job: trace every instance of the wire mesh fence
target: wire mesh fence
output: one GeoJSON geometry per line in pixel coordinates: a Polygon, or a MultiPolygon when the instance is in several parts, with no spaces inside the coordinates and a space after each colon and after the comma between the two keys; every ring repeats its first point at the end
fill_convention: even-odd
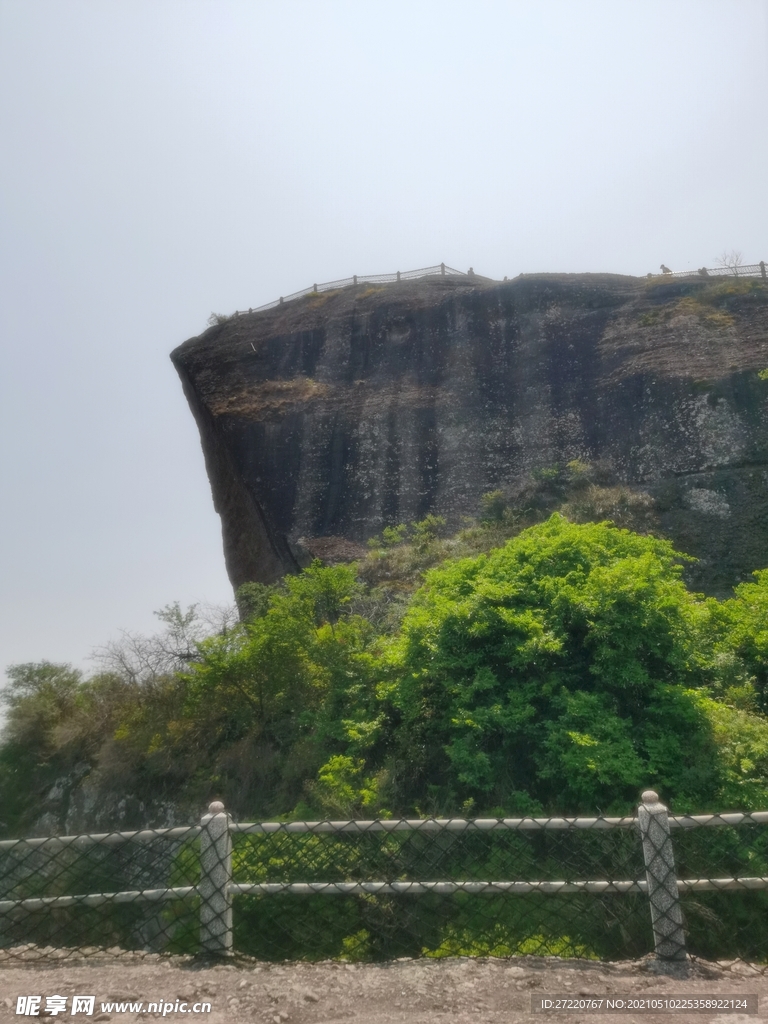
{"type": "Polygon", "coordinates": [[[190,943],[183,933],[188,926],[197,935],[199,928],[194,910],[200,876],[199,857],[200,827],[0,842],[0,953],[48,956],[55,950],[87,952],[130,949],[173,952],[190,943]]]}
{"type": "Polygon", "coordinates": [[[341,955],[360,960],[382,960],[405,956],[550,954],[610,958],[620,949],[623,955],[641,955],[653,949],[646,898],[638,892],[623,899],[610,891],[610,880],[642,875],[642,854],[631,828],[600,828],[603,819],[595,819],[596,827],[549,828],[550,821],[533,828],[519,828],[519,822],[446,821],[376,823],[354,822],[354,827],[322,832],[239,833],[233,847],[233,873],[242,902],[235,925],[235,946],[261,958],[320,959],[341,955]],[[587,887],[584,881],[595,877],[606,880],[587,887]]]}
{"type": "Polygon", "coordinates": [[[768,960],[768,813],[674,817],[649,791],[635,816],[622,818],[429,819],[384,821],[233,823],[220,804],[213,804],[198,826],[127,833],[5,841],[0,843],[0,959],[34,960],[130,950],[166,953],[243,954],[265,960],[388,960],[399,957],[551,955],[607,960],[634,958],[651,953],[672,961],[690,954],[718,961],[740,959],[759,965],[768,960]]]}
{"type": "Polygon", "coordinates": [[[759,963],[768,963],[768,814],[757,813],[750,815],[720,815],[670,818],[681,905],[685,925],[687,948],[690,953],[705,959],[737,959],[759,963]]]}

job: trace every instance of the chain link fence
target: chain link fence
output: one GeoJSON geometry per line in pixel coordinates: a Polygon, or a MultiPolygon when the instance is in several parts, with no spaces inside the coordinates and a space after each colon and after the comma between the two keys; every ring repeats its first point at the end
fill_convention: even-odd
{"type": "Polygon", "coordinates": [[[198,826],[96,835],[0,841],[0,960],[41,960],[136,950],[226,956],[239,953],[265,960],[388,960],[400,957],[550,955],[606,960],[635,958],[654,952],[659,959],[677,961],[693,955],[712,960],[742,960],[758,965],[768,962],[768,812],[673,817],[650,790],[634,816],[621,818],[428,819],[325,822],[233,823],[220,803],[213,803],[198,826]]]}

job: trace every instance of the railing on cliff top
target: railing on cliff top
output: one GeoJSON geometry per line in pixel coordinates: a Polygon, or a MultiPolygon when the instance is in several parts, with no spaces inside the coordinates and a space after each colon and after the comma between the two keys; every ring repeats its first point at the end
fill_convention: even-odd
{"type": "Polygon", "coordinates": [[[431,276],[458,276],[463,277],[474,276],[474,272],[470,270],[469,274],[446,266],[445,262],[435,266],[410,271],[376,275],[354,275],[348,278],[322,283],[316,283],[309,287],[286,296],[282,296],[277,300],[253,309],[248,312],[257,312],[269,309],[309,294],[335,290],[364,283],[393,283],[431,276]]]}
{"type": "MultiPolygon", "coordinates": [[[[336,290],[365,283],[374,284],[393,283],[431,276],[438,276],[471,277],[475,276],[472,269],[467,273],[448,267],[444,262],[438,265],[404,272],[398,271],[394,273],[374,275],[354,275],[348,278],[313,284],[312,286],[287,295],[258,307],[250,308],[246,311],[240,310],[235,311],[231,316],[236,316],[246,312],[251,313],[265,311],[310,294],[336,290]]],[[[212,321],[217,318],[213,314],[212,321]]]]}
{"type": "Polygon", "coordinates": [[[647,277],[675,278],[698,278],[721,277],[759,277],[766,281],[767,277],[765,260],[753,265],[723,266],[715,268],[707,268],[703,267],[694,271],[679,271],[675,272],[668,269],[662,270],[662,274],[648,274],[647,277]]]}
{"type": "MultiPolygon", "coordinates": [[[[262,312],[279,306],[285,303],[311,294],[325,292],[366,283],[371,284],[381,284],[392,283],[432,276],[472,278],[476,276],[472,268],[466,273],[449,267],[444,263],[434,266],[409,271],[375,275],[354,275],[348,278],[313,284],[312,286],[279,298],[271,302],[245,310],[237,310],[232,313],[233,317],[246,313],[262,312]]],[[[665,270],[660,274],[647,274],[648,278],[658,277],[662,279],[724,277],[760,277],[766,281],[766,264],[761,260],[758,264],[733,267],[701,268],[694,271],[677,271],[665,270]]],[[[214,324],[231,318],[212,313],[209,323],[214,324]]]]}

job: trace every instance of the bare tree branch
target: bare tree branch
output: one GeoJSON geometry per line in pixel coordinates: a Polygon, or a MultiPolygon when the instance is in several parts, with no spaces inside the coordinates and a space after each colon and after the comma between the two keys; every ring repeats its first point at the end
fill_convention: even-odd
{"type": "Polygon", "coordinates": [[[199,659],[199,644],[211,635],[223,635],[230,631],[239,620],[235,606],[191,605],[183,612],[178,602],[174,602],[154,613],[166,627],[159,632],[151,635],[123,630],[117,638],[94,650],[91,658],[99,663],[103,671],[116,673],[134,685],[150,686],[160,679],[181,671],[199,659]]]}
{"type": "Polygon", "coordinates": [[[734,275],[738,276],[739,270],[743,263],[741,251],[732,250],[729,252],[724,251],[717,259],[718,266],[731,270],[734,275]]]}

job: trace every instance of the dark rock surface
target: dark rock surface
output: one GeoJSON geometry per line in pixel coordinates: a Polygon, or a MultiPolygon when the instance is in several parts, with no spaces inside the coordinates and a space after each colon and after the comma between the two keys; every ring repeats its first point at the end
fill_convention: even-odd
{"type": "Polygon", "coordinates": [[[234,587],[251,580],[269,582],[299,567],[318,548],[352,550],[386,526],[440,513],[454,529],[477,512],[481,494],[499,487],[513,494],[530,472],[574,460],[602,464],[615,480],[648,491],[656,501],[663,529],[681,549],[699,557],[690,582],[720,596],[768,562],[768,385],[755,372],[768,366],[768,289],[761,281],[659,281],[612,275],[532,275],[501,283],[478,278],[433,278],[314,294],[263,312],[236,316],[177,347],[172,356],[199,428],[216,509],[221,515],[227,568],[234,587]]]}

